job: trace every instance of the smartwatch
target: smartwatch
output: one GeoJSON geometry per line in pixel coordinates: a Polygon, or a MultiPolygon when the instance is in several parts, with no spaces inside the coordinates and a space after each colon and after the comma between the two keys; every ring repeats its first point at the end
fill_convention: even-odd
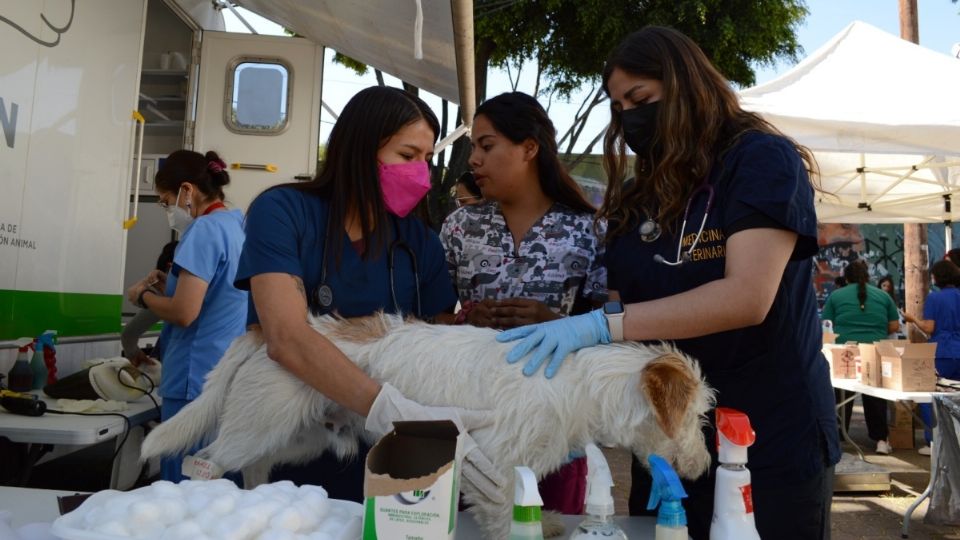
{"type": "Polygon", "coordinates": [[[604,303],[602,309],[607,322],[611,337],[613,342],[623,341],[623,319],[625,312],[622,301],[609,301],[604,303]]]}

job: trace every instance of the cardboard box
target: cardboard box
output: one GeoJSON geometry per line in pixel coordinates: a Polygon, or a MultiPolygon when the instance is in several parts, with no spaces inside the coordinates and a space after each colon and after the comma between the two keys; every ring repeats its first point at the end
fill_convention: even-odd
{"type": "Polygon", "coordinates": [[[452,421],[395,422],[393,431],[379,440],[367,456],[364,485],[365,502],[362,539],[454,539],[459,497],[459,485],[461,440],[458,429],[452,421]]]}
{"type": "Polygon", "coordinates": [[[839,335],[828,331],[823,331],[822,333],[823,337],[822,342],[824,344],[835,344],[836,338],[839,335]]]}
{"type": "Polygon", "coordinates": [[[857,344],[847,344],[842,346],[834,347],[828,349],[831,354],[831,363],[832,377],[836,379],[856,379],[856,359],[860,353],[857,344]]]}
{"type": "Polygon", "coordinates": [[[936,387],[936,375],[934,367],[934,359],[936,351],[936,343],[913,343],[892,340],[877,342],[877,351],[880,358],[882,387],[900,391],[934,391],[936,387]]]}
{"type": "Polygon", "coordinates": [[[900,402],[889,402],[888,427],[889,434],[888,439],[892,447],[896,449],[913,449],[915,446],[915,433],[914,429],[913,404],[908,402],[898,401],[900,402]]]}
{"type": "Polygon", "coordinates": [[[860,379],[862,383],[869,386],[882,387],[881,368],[880,359],[875,344],[858,344],[860,360],[860,367],[861,375],[860,379]]]}

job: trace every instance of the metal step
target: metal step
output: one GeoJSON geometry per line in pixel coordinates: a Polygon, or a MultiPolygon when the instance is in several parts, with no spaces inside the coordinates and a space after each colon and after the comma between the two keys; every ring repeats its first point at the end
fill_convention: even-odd
{"type": "Polygon", "coordinates": [[[864,461],[852,454],[844,453],[835,468],[834,487],[834,492],[873,492],[890,490],[890,474],[884,467],[864,461]]]}

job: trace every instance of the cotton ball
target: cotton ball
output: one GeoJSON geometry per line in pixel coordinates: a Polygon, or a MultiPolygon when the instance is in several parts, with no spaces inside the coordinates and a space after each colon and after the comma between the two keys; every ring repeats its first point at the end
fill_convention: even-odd
{"type": "Polygon", "coordinates": [[[167,528],[165,523],[160,522],[156,522],[142,527],[136,528],[131,527],[135,538],[138,540],[160,540],[167,528]]]}
{"type": "Polygon", "coordinates": [[[305,485],[300,486],[299,490],[302,495],[316,495],[321,497],[325,499],[329,498],[328,492],[321,486],[305,484],[305,485]]]}
{"type": "Polygon", "coordinates": [[[214,496],[211,500],[207,508],[207,511],[212,514],[218,516],[223,516],[232,512],[236,506],[237,497],[236,494],[230,493],[225,493],[214,496]]]}
{"type": "Polygon", "coordinates": [[[185,521],[169,527],[161,537],[160,540],[192,540],[198,536],[202,535],[203,531],[199,524],[194,521],[185,521]]]}
{"type": "Polygon", "coordinates": [[[204,493],[192,492],[187,494],[184,500],[186,508],[185,509],[189,515],[196,515],[205,512],[211,501],[211,497],[204,493]]]}
{"type": "Polygon", "coordinates": [[[298,491],[298,487],[291,481],[287,480],[276,482],[272,484],[280,491],[289,493],[294,494],[298,491]]]}
{"type": "Polygon", "coordinates": [[[121,522],[117,520],[112,520],[101,523],[91,530],[95,532],[107,535],[129,537],[130,535],[128,528],[121,522]]]}
{"type": "Polygon", "coordinates": [[[255,506],[266,500],[268,498],[262,494],[251,491],[241,491],[240,496],[237,502],[237,508],[245,508],[255,506]]]}
{"type": "Polygon", "coordinates": [[[178,485],[168,481],[161,480],[153,483],[150,487],[153,495],[159,497],[180,497],[183,490],[178,485]]]}
{"type": "Polygon", "coordinates": [[[295,508],[286,508],[282,510],[271,519],[269,523],[271,528],[280,528],[295,532],[300,531],[304,520],[300,512],[295,508]]]}
{"type": "Polygon", "coordinates": [[[161,497],[155,501],[160,510],[160,520],[164,523],[179,523],[187,516],[187,505],[181,498],[165,497],[161,497]]]}
{"type": "Polygon", "coordinates": [[[93,508],[85,514],[83,521],[86,527],[84,528],[89,528],[94,525],[101,522],[105,521],[103,518],[106,513],[106,509],[102,507],[96,507],[98,508],[93,508]]]}
{"type": "Polygon", "coordinates": [[[284,529],[268,529],[260,534],[257,538],[257,540],[295,540],[298,535],[297,535],[291,531],[284,529]]]}
{"type": "Polygon", "coordinates": [[[341,529],[345,526],[345,520],[337,516],[332,515],[328,515],[327,519],[321,524],[317,532],[323,532],[337,538],[341,529]]]}
{"type": "Polygon", "coordinates": [[[213,536],[221,540],[251,540],[255,538],[259,532],[250,530],[242,520],[230,520],[224,519],[217,524],[213,529],[209,531],[213,536]]]}
{"type": "Polygon", "coordinates": [[[234,482],[228,479],[221,478],[213,480],[200,482],[207,485],[208,488],[218,492],[222,491],[226,493],[228,492],[233,493],[240,491],[240,490],[234,482]]]}
{"type": "Polygon", "coordinates": [[[318,508],[316,504],[311,504],[306,501],[298,501],[293,504],[292,509],[296,510],[301,517],[302,521],[299,531],[311,531],[319,525],[327,515],[327,510],[326,505],[322,505],[318,508]]]}
{"type": "Polygon", "coordinates": [[[329,534],[325,532],[318,531],[313,533],[308,536],[308,540],[334,540],[334,538],[329,534]]]}
{"type": "Polygon", "coordinates": [[[146,500],[141,500],[130,504],[127,516],[127,521],[131,529],[136,530],[140,528],[147,527],[161,521],[161,509],[160,505],[154,502],[146,500]]]}

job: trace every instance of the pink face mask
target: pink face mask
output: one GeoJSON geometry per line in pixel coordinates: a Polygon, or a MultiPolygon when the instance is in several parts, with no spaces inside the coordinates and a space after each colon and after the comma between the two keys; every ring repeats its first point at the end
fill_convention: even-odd
{"type": "Polygon", "coordinates": [[[427,193],[431,187],[429,170],[426,161],[413,161],[395,164],[379,164],[379,174],[385,207],[391,213],[402,218],[409,214],[412,210],[427,193]]]}

